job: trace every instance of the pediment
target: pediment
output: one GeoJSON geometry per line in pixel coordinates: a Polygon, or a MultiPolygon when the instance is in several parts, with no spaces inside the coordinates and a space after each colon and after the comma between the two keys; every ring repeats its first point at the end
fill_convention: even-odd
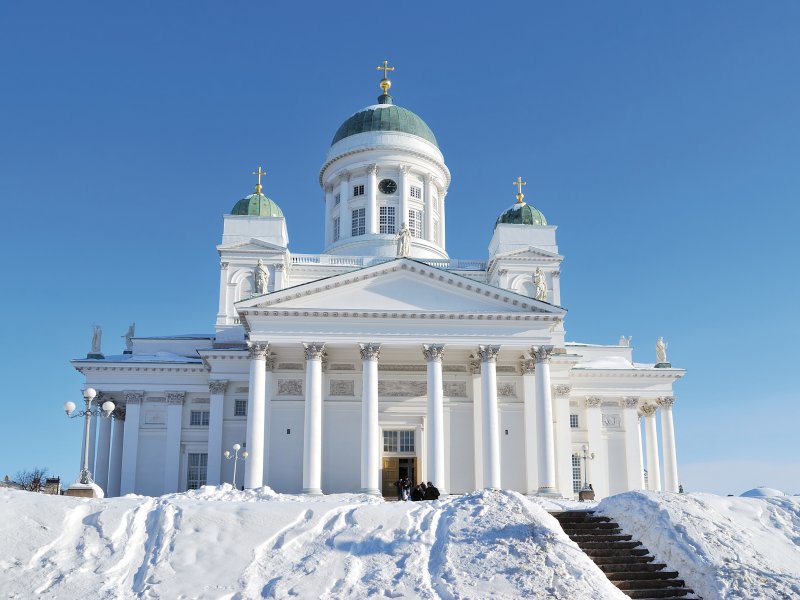
{"type": "Polygon", "coordinates": [[[391,311],[397,313],[427,312],[432,313],[511,313],[525,314],[536,313],[560,317],[567,313],[564,309],[506,290],[483,283],[409,259],[397,259],[389,262],[315,281],[236,303],[236,307],[240,312],[260,308],[264,309],[338,311],[391,311]]]}
{"type": "Polygon", "coordinates": [[[497,254],[493,257],[493,261],[496,261],[500,259],[539,259],[562,260],[563,256],[556,253],[541,249],[530,245],[529,247],[520,249],[497,254]]]}
{"type": "Polygon", "coordinates": [[[286,252],[287,248],[257,239],[258,238],[251,238],[251,239],[228,244],[222,244],[217,246],[217,250],[220,252],[225,251],[252,251],[265,252],[276,254],[282,254],[286,252]]]}

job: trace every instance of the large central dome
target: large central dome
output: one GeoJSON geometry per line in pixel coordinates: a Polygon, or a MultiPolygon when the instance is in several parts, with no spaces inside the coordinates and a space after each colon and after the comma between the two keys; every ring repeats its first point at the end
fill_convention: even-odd
{"type": "Polygon", "coordinates": [[[424,139],[438,147],[436,139],[433,133],[426,123],[417,115],[408,109],[392,104],[391,96],[384,95],[379,98],[380,103],[366,107],[349,117],[338,129],[331,143],[332,146],[344,138],[361,133],[376,131],[395,131],[415,135],[424,139]]]}

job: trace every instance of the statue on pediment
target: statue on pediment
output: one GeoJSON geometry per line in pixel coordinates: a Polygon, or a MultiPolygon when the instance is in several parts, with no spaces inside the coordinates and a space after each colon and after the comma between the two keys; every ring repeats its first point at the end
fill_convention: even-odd
{"type": "Polygon", "coordinates": [[[125,335],[123,336],[125,341],[125,348],[126,352],[132,352],[132,339],[135,334],[135,323],[133,323],[129,326],[125,335]]]}
{"type": "Polygon", "coordinates": [[[102,330],[100,326],[95,324],[93,327],[93,332],[91,344],[91,354],[97,355],[101,354],[101,344],[102,330]]]}
{"type": "Polygon", "coordinates": [[[667,346],[664,341],[660,335],[656,343],[656,364],[666,364],[667,362],[666,352],[667,346]]]}
{"type": "Polygon", "coordinates": [[[263,263],[262,259],[259,259],[254,273],[255,287],[255,294],[266,294],[268,290],[268,283],[269,275],[267,270],[263,263]]]}
{"type": "Polygon", "coordinates": [[[402,223],[401,227],[397,235],[397,249],[396,253],[397,257],[406,257],[410,255],[411,245],[411,235],[406,223],[402,223]]]}
{"type": "Polygon", "coordinates": [[[545,301],[547,296],[547,283],[543,272],[541,268],[537,267],[533,276],[534,294],[535,299],[542,301],[545,301]]]}

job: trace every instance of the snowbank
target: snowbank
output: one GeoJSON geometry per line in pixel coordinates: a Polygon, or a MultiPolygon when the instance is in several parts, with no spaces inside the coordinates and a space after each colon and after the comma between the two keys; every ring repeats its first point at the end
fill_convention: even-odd
{"type": "Polygon", "coordinates": [[[155,498],[131,495],[112,499],[82,499],[0,490],[0,597],[26,599],[38,594],[45,598],[221,598],[232,600],[267,597],[282,598],[560,598],[572,600],[625,598],[567,536],[543,508],[518,493],[486,491],[440,501],[415,503],[387,502],[364,495],[344,494],[312,498],[277,494],[269,488],[242,492],[224,486],[155,498]]]}
{"type": "Polygon", "coordinates": [[[727,599],[787,599],[800,597],[800,498],[785,497],[761,498],[724,497],[708,494],[685,494],[630,492],[605,499],[598,504],[598,512],[614,517],[625,532],[642,541],[658,560],[677,570],[690,587],[706,600],[727,599]]]}

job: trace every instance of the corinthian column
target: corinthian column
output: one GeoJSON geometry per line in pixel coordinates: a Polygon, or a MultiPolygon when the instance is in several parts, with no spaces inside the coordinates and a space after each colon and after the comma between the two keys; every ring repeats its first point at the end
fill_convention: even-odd
{"type": "Polygon", "coordinates": [[[661,491],[661,482],[656,423],[655,420],[656,406],[651,404],[644,404],[640,409],[645,418],[645,427],[648,471],[648,490],[661,491]]]}
{"type": "Polygon", "coordinates": [[[552,496],[558,495],[556,478],[555,459],[555,444],[553,432],[553,421],[550,376],[550,361],[553,351],[553,346],[543,346],[531,347],[531,355],[535,361],[535,392],[538,411],[537,415],[538,433],[538,455],[539,495],[552,496]]]}
{"type": "Polygon", "coordinates": [[[427,392],[428,396],[427,413],[428,420],[427,427],[427,475],[429,479],[440,491],[444,495],[446,491],[444,447],[444,429],[442,375],[442,362],[444,345],[430,344],[423,344],[423,354],[427,364],[427,392]]]}
{"type": "Polygon", "coordinates": [[[483,489],[483,442],[482,407],[480,367],[481,363],[476,359],[470,359],[469,365],[471,392],[471,396],[473,400],[473,424],[474,446],[474,467],[475,489],[483,489]]]}
{"type": "Polygon", "coordinates": [[[380,355],[380,344],[370,343],[360,345],[363,375],[362,384],[362,425],[361,448],[361,491],[368,494],[381,495],[379,480],[380,470],[379,422],[378,415],[378,362],[380,355]]]}
{"type": "Polygon", "coordinates": [[[185,397],[185,391],[176,392],[166,392],[167,408],[167,422],[166,443],[164,457],[164,493],[178,492],[180,488],[179,476],[180,460],[180,444],[182,424],[183,405],[185,397]]]}
{"type": "Polygon", "coordinates": [[[125,408],[118,405],[113,414],[112,443],[109,466],[108,487],[106,494],[109,497],[115,497],[120,495],[120,487],[122,468],[123,446],[123,442],[125,418],[125,408]]]}
{"type": "Polygon", "coordinates": [[[210,405],[208,443],[207,484],[216,486],[221,484],[221,467],[223,439],[224,401],[224,395],[228,384],[228,380],[209,380],[210,405]]]}
{"type": "Polygon", "coordinates": [[[483,471],[484,487],[491,489],[501,489],[500,452],[496,371],[496,357],[499,351],[499,346],[481,345],[478,350],[478,356],[481,362],[481,389],[483,413],[482,417],[483,431],[483,471]]]}
{"type": "Polygon", "coordinates": [[[588,397],[585,399],[587,432],[589,451],[596,453],[596,460],[592,461],[590,469],[591,479],[585,479],[592,484],[598,499],[609,494],[606,464],[608,463],[608,452],[602,437],[602,426],[601,397],[588,397]]]}
{"type": "Polygon", "coordinates": [[[523,396],[524,404],[525,458],[526,490],[527,494],[535,494],[538,489],[538,476],[537,453],[537,422],[535,392],[535,362],[532,358],[522,361],[520,365],[522,376],[523,396]]]}
{"type": "Polygon", "coordinates": [[[322,357],[324,352],[325,344],[320,342],[303,343],[305,351],[306,363],[306,378],[305,401],[303,471],[303,494],[321,495],[322,433],[322,357]]]}
{"type": "Polygon", "coordinates": [[[378,233],[377,220],[377,165],[371,164],[367,166],[367,180],[366,189],[367,201],[365,214],[366,226],[366,234],[374,234],[378,233]]]}
{"type": "Polygon", "coordinates": [[[679,483],[677,467],[676,448],[673,418],[672,407],[674,403],[674,397],[662,397],[657,399],[657,403],[661,410],[662,440],[662,446],[664,466],[664,487],[665,491],[678,492],[679,488],[679,483]]]}
{"type": "Polygon", "coordinates": [[[248,489],[263,487],[264,440],[266,357],[268,353],[268,344],[249,344],[249,350],[250,364],[246,443],[248,458],[245,462],[245,469],[244,486],[248,489]]]}
{"type": "Polygon", "coordinates": [[[124,424],[122,470],[120,486],[120,496],[135,492],[139,434],[140,410],[144,395],[144,391],[126,391],[122,393],[125,398],[125,406],[126,414],[124,424]]]}
{"type": "Polygon", "coordinates": [[[638,409],[639,397],[625,397],[622,399],[623,413],[623,426],[624,426],[627,486],[627,490],[635,490],[642,489],[643,470],[638,409]]]}
{"type": "MultiPolygon", "coordinates": [[[[108,495],[108,483],[109,467],[111,444],[112,422],[112,418],[100,418],[96,453],[94,473],[95,482],[103,489],[105,494],[108,495]]],[[[101,392],[97,403],[100,407],[106,399],[101,392]]]]}

